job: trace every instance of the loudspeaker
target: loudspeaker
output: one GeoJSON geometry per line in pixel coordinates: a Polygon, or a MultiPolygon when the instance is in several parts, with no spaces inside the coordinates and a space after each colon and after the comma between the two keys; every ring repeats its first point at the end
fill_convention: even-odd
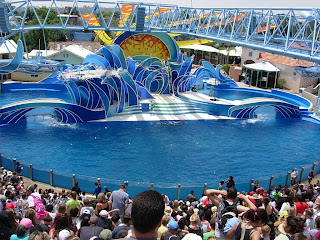
{"type": "Polygon", "coordinates": [[[136,22],[136,31],[142,31],[144,30],[145,16],[145,9],[146,11],[145,7],[137,7],[136,22]]]}
{"type": "Polygon", "coordinates": [[[8,15],[7,8],[5,6],[1,6],[0,4],[0,30],[3,32],[8,32],[10,31],[10,27],[8,15]]]}

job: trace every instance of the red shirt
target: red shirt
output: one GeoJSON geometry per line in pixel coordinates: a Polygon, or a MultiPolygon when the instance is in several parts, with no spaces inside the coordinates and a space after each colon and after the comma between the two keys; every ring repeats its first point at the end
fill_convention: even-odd
{"type": "Polygon", "coordinates": [[[308,207],[307,203],[305,202],[298,202],[295,204],[296,210],[296,215],[300,214],[299,213],[303,214],[304,212],[308,207]]]}

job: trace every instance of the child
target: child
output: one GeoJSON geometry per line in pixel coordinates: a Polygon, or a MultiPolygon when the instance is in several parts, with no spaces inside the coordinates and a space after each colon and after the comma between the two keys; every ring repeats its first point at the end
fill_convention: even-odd
{"type": "Polygon", "coordinates": [[[271,228],[267,225],[265,225],[261,227],[261,233],[260,240],[270,240],[270,236],[271,228]]]}
{"type": "Polygon", "coordinates": [[[314,228],[315,223],[313,217],[313,210],[312,208],[308,208],[305,210],[305,214],[304,212],[306,219],[306,225],[308,228],[308,230],[310,230],[314,228]]]}

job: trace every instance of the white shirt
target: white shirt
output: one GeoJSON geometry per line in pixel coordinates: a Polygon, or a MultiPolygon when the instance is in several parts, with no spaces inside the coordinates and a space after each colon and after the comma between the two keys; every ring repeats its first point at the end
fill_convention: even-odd
{"type": "MultiPolygon", "coordinates": [[[[30,208],[35,206],[33,197],[30,195],[29,197],[28,195],[27,203],[28,201],[28,205],[30,208]]],[[[41,195],[37,192],[32,193],[32,195],[36,197],[37,197],[41,199],[41,195]]]]}

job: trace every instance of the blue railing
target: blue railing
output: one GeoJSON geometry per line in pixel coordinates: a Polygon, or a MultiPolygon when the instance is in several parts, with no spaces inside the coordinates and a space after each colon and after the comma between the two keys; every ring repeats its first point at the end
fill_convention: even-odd
{"type": "MultiPolygon", "coordinates": [[[[39,166],[34,166],[31,164],[27,164],[18,160],[23,168],[22,171],[22,176],[44,183],[62,188],[71,189],[73,185],[74,181],[78,182],[81,189],[87,193],[93,193],[95,185],[94,184],[97,180],[97,178],[75,174],[67,174],[59,171],[43,168],[39,166]]],[[[102,187],[107,186],[109,190],[114,190],[118,189],[120,185],[125,184],[127,185],[127,191],[130,197],[133,197],[140,192],[148,189],[152,189],[165,194],[171,199],[184,199],[189,194],[191,190],[194,190],[196,197],[200,198],[206,189],[214,188],[218,189],[218,183],[204,183],[200,185],[187,186],[178,184],[164,187],[151,184],[151,185],[139,182],[129,182],[118,180],[114,180],[106,178],[100,178],[100,180],[102,187]]],[[[259,185],[265,189],[268,190],[271,184],[275,186],[282,185],[280,186],[290,185],[291,179],[291,169],[288,169],[288,172],[282,173],[269,177],[263,177],[259,179],[259,185]]],[[[298,179],[302,181],[307,179],[309,172],[313,169],[316,176],[320,171],[320,164],[318,161],[298,169],[299,174],[298,179]]],[[[12,158],[6,156],[0,155],[0,164],[6,169],[12,171],[14,170],[14,164],[12,158]]],[[[248,178],[248,181],[236,182],[236,187],[238,191],[249,191],[252,180],[248,178]]]]}

